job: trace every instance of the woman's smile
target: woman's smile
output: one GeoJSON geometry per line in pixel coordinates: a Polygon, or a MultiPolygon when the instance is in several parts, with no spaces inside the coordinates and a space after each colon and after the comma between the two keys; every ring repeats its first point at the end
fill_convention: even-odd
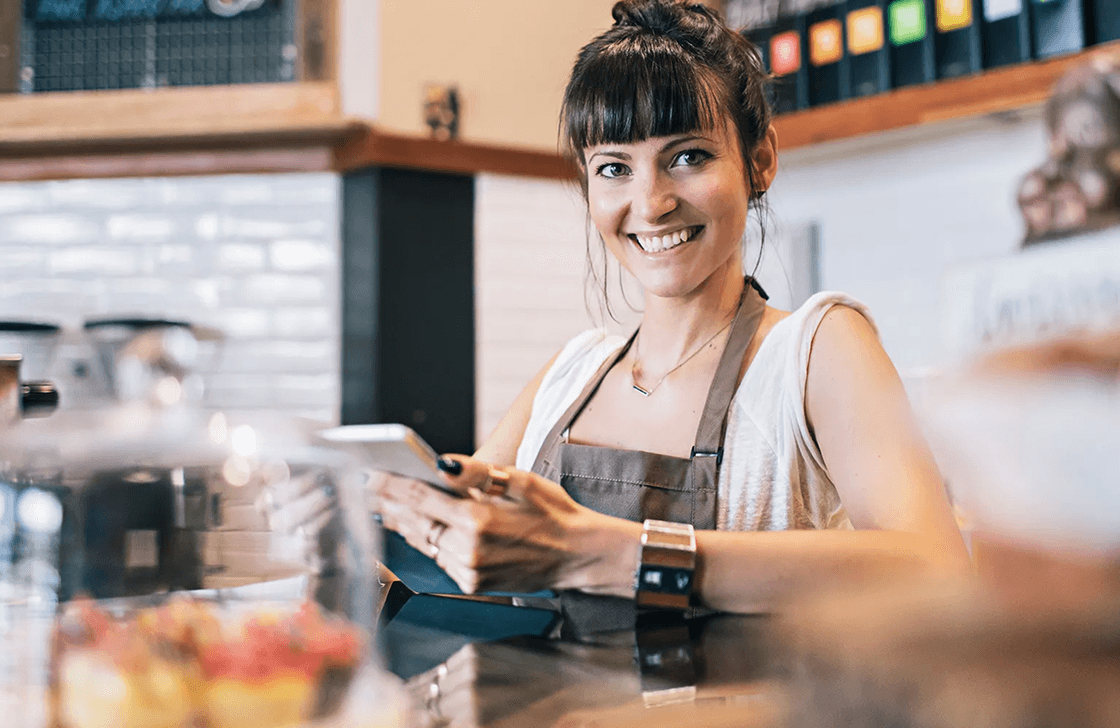
{"type": "Polygon", "coordinates": [[[680,229],[670,232],[631,233],[629,237],[646,253],[657,253],[669,251],[687,242],[697,239],[703,233],[704,225],[697,225],[680,229]]]}

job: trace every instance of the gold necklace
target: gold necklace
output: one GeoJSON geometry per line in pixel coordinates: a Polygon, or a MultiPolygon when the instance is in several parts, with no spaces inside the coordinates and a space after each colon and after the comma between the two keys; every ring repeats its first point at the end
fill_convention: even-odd
{"type": "Polygon", "coordinates": [[[647,389],[640,386],[637,381],[638,375],[640,352],[640,335],[635,344],[635,355],[631,370],[632,388],[644,396],[648,397],[663,383],[668,376],[692,359],[718,336],[729,327],[736,318],[733,314],[731,319],[700,346],[681,360],[663,375],[651,388],[647,389]]]}

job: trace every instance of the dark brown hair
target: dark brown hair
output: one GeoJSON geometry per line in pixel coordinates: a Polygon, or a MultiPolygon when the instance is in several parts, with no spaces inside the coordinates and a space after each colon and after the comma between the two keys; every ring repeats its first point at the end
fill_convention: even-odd
{"type": "MultiPolygon", "coordinates": [[[[734,125],[752,199],[764,235],[762,192],[757,186],[754,153],[770,127],[771,111],[767,96],[769,78],[755,45],[725,25],[718,12],[701,4],[677,0],[621,0],[611,9],[615,24],[580,50],[564,95],[560,119],[561,149],[580,170],[580,185],[585,197],[587,192],[585,149],[604,143],[632,143],[650,138],[716,129],[724,118],[734,125]]],[[[605,291],[605,284],[590,266],[589,274],[605,291]]]]}

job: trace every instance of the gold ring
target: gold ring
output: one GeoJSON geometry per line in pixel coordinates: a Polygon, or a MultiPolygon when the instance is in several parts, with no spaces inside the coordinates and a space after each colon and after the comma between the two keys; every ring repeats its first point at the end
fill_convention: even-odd
{"type": "Polygon", "coordinates": [[[434,559],[438,556],[440,549],[438,542],[447,528],[447,524],[434,519],[427,534],[426,541],[429,548],[429,556],[434,559]]]}
{"type": "Polygon", "coordinates": [[[488,483],[484,489],[484,494],[492,496],[505,496],[508,492],[511,474],[503,470],[497,468],[491,467],[489,471],[488,483]]]}

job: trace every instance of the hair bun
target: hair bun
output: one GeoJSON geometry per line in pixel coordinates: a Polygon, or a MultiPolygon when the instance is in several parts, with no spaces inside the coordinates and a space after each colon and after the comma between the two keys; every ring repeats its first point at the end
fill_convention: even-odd
{"type": "Polygon", "coordinates": [[[633,26],[643,28],[660,33],[668,33],[679,25],[680,12],[684,8],[680,4],[669,0],[621,0],[613,6],[612,13],[616,26],[633,26]]]}

